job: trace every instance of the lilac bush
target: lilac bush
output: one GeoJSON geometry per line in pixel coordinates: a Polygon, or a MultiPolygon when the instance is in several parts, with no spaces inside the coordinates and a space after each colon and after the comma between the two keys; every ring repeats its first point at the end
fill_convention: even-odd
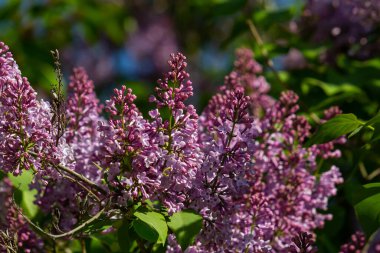
{"type": "MultiPolygon", "coordinates": [[[[332,166],[328,171],[320,171],[316,161],[341,156],[334,144],[345,142],[342,138],[327,143],[307,147],[305,144],[311,133],[311,127],[305,117],[298,115],[298,96],[292,91],[284,91],[277,101],[268,94],[270,87],[261,73],[262,69],[248,49],[238,49],[234,70],[225,78],[225,82],[200,115],[186,100],[194,94],[185,56],[179,53],[170,55],[169,65],[170,69],[158,82],[155,93],[149,100],[154,106],[146,119],[134,103],[136,97],[126,85],[114,90],[113,96],[102,106],[96,97],[93,84],[83,68],[74,69],[63,114],[53,108],[54,104],[36,98],[36,93],[20,72],[7,47],[1,43],[0,72],[0,129],[1,133],[0,162],[2,171],[18,176],[26,170],[32,170],[35,176],[29,187],[37,190],[36,203],[44,214],[52,213],[56,221],[49,230],[40,227],[22,215],[43,238],[64,239],[91,236],[91,226],[101,219],[113,225],[99,229],[105,233],[114,233],[119,227],[118,220],[128,224],[128,229],[132,227],[140,238],[136,239],[139,250],[147,253],[155,241],[165,245],[167,252],[289,252],[297,236],[306,234],[309,241],[315,237],[314,230],[323,226],[333,216],[319,212],[327,209],[329,197],[336,194],[336,185],[343,182],[338,167],[332,166]],[[197,212],[203,221],[201,230],[189,245],[184,246],[183,239],[176,229],[173,218],[185,212],[190,216],[197,212]],[[153,239],[140,231],[140,222],[146,222],[159,237],[153,239]],[[62,118],[63,134],[59,136],[54,121],[62,118]]],[[[340,111],[334,108],[326,112],[326,120],[340,111]]],[[[42,240],[33,239],[36,247],[41,247],[42,240]]],[[[132,238],[131,234],[125,234],[126,240],[132,238]]],[[[27,222],[15,221],[27,227],[27,222]]]]}
{"type": "Polygon", "coordinates": [[[312,40],[318,43],[323,42],[333,42],[331,47],[328,51],[324,53],[322,57],[324,61],[333,62],[337,56],[341,53],[347,54],[349,57],[363,60],[372,58],[379,53],[379,39],[376,32],[379,27],[380,15],[380,2],[376,0],[307,0],[300,24],[301,31],[308,36],[311,34],[312,40]]]}

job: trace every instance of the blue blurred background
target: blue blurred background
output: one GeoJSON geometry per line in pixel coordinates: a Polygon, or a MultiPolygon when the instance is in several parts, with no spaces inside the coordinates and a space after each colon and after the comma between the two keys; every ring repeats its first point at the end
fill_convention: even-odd
{"type": "Polygon", "coordinates": [[[117,0],[96,0],[88,1],[66,0],[0,0],[0,39],[9,45],[23,73],[39,91],[47,93],[55,79],[50,52],[51,48],[60,50],[63,69],[66,81],[74,66],[83,66],[94,81],[99,95],[103,100],[108,97],[114,87],[124,84],[132,87],[139,98],[145,99],[152,90],[156,79],[167,69],[166,62],[170,53],[180,51],[188,57],[190,71],[197,95],[192,101],[202,107],[217,85],[222,84],[224,75],[231,69],[235,47],[251,46],[253,42],[245,21],[251,18],[256,11],[268,10],[273,11],[292,8],[301,8],[299,1],[291,0],[264,1],[240,0],[231,1],[221,0],[202,1],[138,0],[129,1],[117,0]]]}

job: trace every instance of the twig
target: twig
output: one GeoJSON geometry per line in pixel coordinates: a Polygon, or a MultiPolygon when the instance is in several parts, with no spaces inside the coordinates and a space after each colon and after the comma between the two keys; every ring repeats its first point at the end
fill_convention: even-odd
{"type": "Polygon", "coordinates": [[[363,178],[367,179],[368,175],[368,173],[363,163],[361,161],[358,165],[359,170],[363,178]]]}
{"type": "Polygon", "coordinates": [[[108,193],[103,189],[94,183],[93,182],[82,175],[60,164],[59,163],[56,167],[72,175],[85,182],[96,189],[100,192],[104,194],[108,193]]]}
{"type": "Polygon", "coordinates": [[[73,178],[69,176],[65,175],[61,175],[65,178],[68,179],[73,182],[76,183],[89,193],[89,194],[93,196],[93,199],[94,197],[96,201],[101,202],[101,201],[97,195],[84,185],[73,178]]]}
{"type": "MultiPolygon", "coordinates": [[[[101,193],[106,194],[107,192],[96,184],[82,175],[60,164],[56,165],[51,162],[50,163],[55,167],[53,168],[59,169],[68,173],[79,179],[94,188],[101,193]]],[[[29,151],[27,152],[36,157],[38,157],[38,154],[32,151],[29,151]]]]}
{"type": "Polygon", "coordinates": [[[256,41],[259,47],[261,54],[264,58],[267,66],[273,73],[275,77],[278,81],[283,87],[284,89],[288,89],[288,85],[284,82],[281,79],[277,71],[274,67],[273,61],[269,58],[267,51],[265,50],[263,41],[256,28],[252,21],[248,19],[246,22],[253,37],[256,41]]]}
{"type": "Polygon", "coordinates": [[[87,252],[85,243],[84,239],[81,239],[80,241],[81,245],[82,253],[86,253],[87,252]]]}
{"type": "Polygon", "coordinates": [[[369,174],[367,178],[368,180],[372,180],[373,179],[377,176],[380,175],[380,168],[377,169],[369,174]]]}
{"type": "Polygon", "coordinates": [[[148,253],[147,249],[146,249],[142,240],[138,238],[137,237],[136,241],[141,252],[142,253],[148,253]]]}
{"type": "Polygon", "coordinates": [[[56,78],[57,84],[53,84],[51,93],[53,97],[52,102],[52,108],[53,116],[51,120],[53,125],[56,127],[56,147],[59,143],[59,140],[63,135],[65,131],[67,121],[65,113],[65,102],[63,92],[63,75],[61,70],[60,57],[59,52],[56,48],[55,50],[51,50],[51,53],[54,59],[55,70],[56,74],[56,78]]]}
{"type": "Polygon", "coordinates": [[[6,250],[7,253],[17,253],[18,251],[18,240],[17,233],[15,233],[12,237],[12,235],[8,233],[10,232],[7,230],[4,231],[0,231],[0,241],[2,245],[6,250]]]}
{"type": "Polygon", "coordinates": [[[102,209],[92,217],[73,229],[67,232],[60,234],[52,234],[45,231],[40,227],[36,224],[31,221],[28,217],[23,214],[21,210],[18,206],[13,199],[13,204],[17,210],[29,224],[33,227],[39,232],[53,239],[53,240],[74,235],[77,232],[81,230],[99,218],[107,209],[110,201],[105,205],[103,209],[102,209]]]}
{"type": "Polygon", "coordinates": [[[358,166],[359,166],[359,169],[361,174],[363,178],[367,180],[371,180],[375,178],[376,176],[380,175],[380,168],[378,168],[369,174],[368,173],[363,163],[361,161],[358,166]]]}

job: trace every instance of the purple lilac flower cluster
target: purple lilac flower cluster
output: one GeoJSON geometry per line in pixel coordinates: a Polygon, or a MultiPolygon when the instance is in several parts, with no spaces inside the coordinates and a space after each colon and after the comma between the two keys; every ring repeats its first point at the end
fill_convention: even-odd
{"type": "MultiPolygon", "coordinates": [[[[82,216],[97,212],[108,197],[112,205],[127,211],[130,206],[145,200],[158,201],[167,209],[169,214],[189,207],[200,213],[204,219],[203,228],[194,245],[187,249],[188,252],[287,252],[293,238],[303,232],[313,235],[314,229],[323,227],[325,220],[331,219],[331,215],[318,213],[319,209],[326,210],[328,198],[336,193],[336,184],[343,182],[339,170],[334,166],[324,172],[319,172],[316,159],[338,157],[341,153],[333,147],[336,141],[306,148],[304,144],[310,134],[310,126],[304,117],[298,115],[297,95],[290,91],[285,91],[277,101],[268,95],[269,85],[260,74],[261,66],[253,60],[252,52],[247,49],[238,50],[234,71],[226,77],[225,83],[211,100],[200,116],[192,105],[186,105],[187,99],[193,95],[192,84],[186,71],[186,57],[179,53],[170,55],[169,63],[170,71],[161,78],[150,101],[156,105],[149,113],[149,118],[144,118],[134,103],[136,96],[125,86],[114,90],[114,95],[105,104],[106,119],[100,116],[101,107],[94,93],[94,86],[83,69],[75,69],[70,83],[65,116],[67,120],[65,132],[57,144],[51,120],[54,116],[49,103],[36,100],[36,94],[20,72],[6,46],[2,44],[0,59],[0,111],[0,132],[2,140],[0,147],[0,164],[3,171],[18,175],[25,169],[35,170],[35,178],[32,187],[39,189],[36,203],[46,212],[59,211],[59,230],[68,230],[83,220],[82,216]]],[[[181,251],[172,234],[169,238],[168,252],[181,251]]],[[[326,112],[326,117],[330,117],[339,111],[335,109],[326,112]]]]}
{"type": "Polygon", "coordinates": [[[339,253],[359,253],[361,252],[376,253],[380,252],[380,234],[376,231],[370,238],[367,243],[367,241],[366,237],[363,232],[359,231],[356,231],[355,233],[350,236],[350,241],[349,241],[341,246],[340,249],[339,253]]]}
{"type": "Polygon", "coordinates": [[[340,249],[339,253],[350,253],[350,252],[354,253],[358,252],[361,253],[365,245],[366,241],[365,235],[362,232],[358,231],[351,235],[350,241],[345,244],[342,245],[340,249]]]}
{"type": "Polygon", "coordinates": [[[300,26],[302,32],[303,29],[305,34],[310,34],[310,31],[314,31],[311,38],[317,42],[334,40],[333,45],[324,57],[324,60],[331,61],[340,53],[348,54],[348,56],[360,59],[368,59],[379,53],[378,49],[380,41],[376,33],[380,19],[380,2],[376,0],[307,0],[300,26]]]}
{"type": "MultiPolygon", "coordinates": [[[[66,110],[67,125],[66,130],[60,142],[60,163],[66,166],[89,179],[95,183],[100,184],[102,176],[102,171],[99,171],[93,163],[100,145],[100,133],[97,126],[101,119],[99,115],[101,108],[94,92],[94,85],[82,68],[77,68],[71,77],[68,89],[68,94],[66,110]]],[[[86,198],[88,192],[74,182],[73,179],[67,176],[56,176],[41,180],[34,185],[40,192],[37,202],[44,211],[49,212],[53,211],[53,207],[60,211],[60,229],[67,230],[77,223],[79,214],[85,207],[81,205],[86,198]]],[[[95,203],[88,201],[89,205],[94,205],[95,203]]]]}
{"type": "Polygon", "coordinates": [[[30,228],[22,216],[12,203],[12,186],[9,180],[7,178],[0,182],[0,202],[2,203],[2,207],[0,210],[0,228],[1,232],[0,237],[0,252],[4,253],[11,252],[19,252],[18,249],[22,249],[25,253],[36,253],[41,252],[43,247],[43,243],[30,228]]]}
{"type": "Polygon", "coordinates": [[[15,175],[21,174],[23,168],[37,171],[42,169],[44,157],[49,154],[45,151],[51,150],[49,140],[51,125],[49,118],[49,107],[47,103],[36,99],[36,93],[32,88],[26,78],[22,77],[17,65],[9,51],[7,46],[2,43],[0,45],[0,106],[0,144],[0,155],[1,153],[0,165],[3,171],[7,172],[11,172],[15,175]],[[32,156],[27,151],[33,151],[39,154],[37,158],[32,156]]]}
{"type": "MultiPolygon", "coordinates": [[[[325,220],[332,219],[331,215],[318,213],[317,209],[326,210],[328,197],[336,194],[336,184],[343,183],[339,170],[334,166],[328,171],[320,173],[317,168],[317,158],[340,157],[340,152],[334,149],[334,142],[304,148],[305,141],[310,134],[310,126],[304,117],[295,115],[299,108],[297,104],[298,96],[290,91],[283,92],[278,102],[266,94],[270,88],[263,78],[257,76],[261,68],[253,59],[252,51],[241,48],[237,53],[235,69],[225,80],[225,84],[217,95],[213,97],[200,118],[199,139],[203,151],[205,155],[203,163],[197,175],[197,188],[191,192],[192,199],[190,206],[200,212],[205,217],[205,224],[194,250],[201,252],[227,252],[231,249],[248,252],[287,252],[293,237],[303,232],[313,233],[314,229],[323,227],[325,220]]],[[[330,117],[337,112],[335,108],[326,112],[326,116],[330,117]]]]}

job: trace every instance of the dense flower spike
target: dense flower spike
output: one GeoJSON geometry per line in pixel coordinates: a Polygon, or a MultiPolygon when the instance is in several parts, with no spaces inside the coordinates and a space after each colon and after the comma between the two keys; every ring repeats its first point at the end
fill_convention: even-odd
{"type": "Polygon", "coordinates": [[[134,102],[136,95],[132,94],[132,90],[122,86],[122,90],[114,89],[114,96],[106,102],[106,111],[110,116],[109,124],[101,123],[99,128],[102,134],[102,138],[107,142],[103,146],[106,162],[121,162],[126,154],[137,152],[137,151],[143,144],[142,132],[145,122],[143,119],[134,102]]]}
{"type": "MultiPolygon", "coordinates": [[[[155,95],[149,99],[157,107],[149,112],[149,119],[145,119],[134,103],[136,96],[125,86],[114,90],[114,95],[106,102],[105,111],[108,115],[107,120],[99,115],[101,108],[94,92],[94,86],[83,69],[75,69],[70,82],[65,116],[67,124],[57,146],[55,141],[51,109],[48,103],[36,100],[36,96],[26,79],[22,77],[8,49],[2,43],[0,55],[0,163],[2,171],[20,174],[23,168],[36,170],[33,186],[39,191],[36,202],[46,213],[51,213],[59,222],[54,223],[53,232],[79,231],[86,223],[88,217],[97,216],[99,209],[104,219],[126,219],[131,222],[131,212],[138,206],[152,205],[170,215],[179,210],[190,208],[200,213],[204,219],[202,231],[186,252],[241,252],[264,253],[297,251],[294,244],[304,251],[309,249],[316,228],[321,228],[331,215],[318,212],[327,209],[328,198],[336,193],[336,184],[343,182],[339,170],[334,166],[321,170],[317,165],[317,160],[340,156],[340,152],[334,149],[334,144],[344,142],[342,138],[330,143],[305,147],[305,142],[310,136],[311,127],[305,118],[298,115],[298,96],[292,91],[283,92],[278,101],[268,96],[269,86],[264,77],[260,76],[261,66],[252,59],[253,53],[247,49],[238,50],[234,70],[227,77],[218,94],[214,95],[200,117],[193,106],[185,103],[194,93],[186,68],[186,58],[180,53],[172,54],[169,61],[170,71],[159,80],[155,95]]],[[[182,252],[174,235],[169,235],[167,252],[182,252]]],[[[337,108],[326,111],[326,119],[340,112],[337,108]]]]}
{"type": "Polygon", "coordinates": [[[237,50],[236,55],[236,60],[234,64],[234,69],[229,75],[225,77],[225,85],[221,87],[222,90],[227,88],[232,90],[240,86],[243,87],[246,93],[250,98],[250,109],[255,116],[260,116],[263,112],[262,113],[263,108],[267,108],[274,104],[274,99],[267,94],[270,89],[270,87],[264,77],[259,75],[262,71],[262,67],[253,59],[253,54],[251,50],[244,48],[237,50]]]}
{"type": "MultiPolygon", "coordinates": [[[[245,204],[242,197],[250,191],[249,187],[250,183],[247,179],[253,173],[251,157],[247,151],[253,152],[256,148],[255,139],[261,130],[248,114],[249,97],[245,96],[242,89],[236,89],[235,91],[227,90],[213,97],[201,117],[200,122],[202,127],[200,133],[200,140],[205,157],[203,164],[197,175],[198,187],[191,193],[194,200],[191,207],[200,211],[208,221],[205,225],[202,243],[209,244],[209,250],[224,249],[231,247],[244,250],[249,242],[253,243],[252,247],[260,247],[261,239],[253,236],[249,239],[241,231],[250,231],[252,216],[256,211],[255,207],[248,213],[240,213],[245,204]],[[226,241],[231,234],[235,234],[238,238],[226,241]],[[248,220],[245,224],[240,224],[241,219],[248,220]],[[219,233],[214,233],[216,228],[219,233]]],[[[253,193],[251,197],[257,202],[265,202],[265,197],[261,199],[253,193]]]]}
{"type": "Polygon", "coordinates": [[[221,89],[221,93],[213,97],[200,119],[200,138],[205,155],[205,159],[198,176],[198,182],[202,182],[194,193],[194,200],[191,207],[200,210],[206,221],[197,249],[201,251],[224,252],[231,248],[249,252],[287,252],[293,237],[303,232],[313,233],[313,229],[324,226],[324,221],[332,216],[318,213],[317,209],[327,209],[327,197],[337,194],[335,185],[342,182],[339,170],[335,167],[317,176],[317,157],[329,158],[339,156],[340,152],[335,152],[333,142],[304,149],[303,144],[310,134],[310,126],[305,118],[296,115],[298,96],[290,91],[284,92],[277,103],[259,103],[264,115],[258,118],[254,110],[248,110],[252,97],[265,95],[267,89],[252,89],[252,85],[258,81],[252,74],[260,68],[248,57],[253,55],[244,50],[237,53],[236,70],[226,78],[226,83],[221,89]],[[237,73],[243,70],[246,65],[246,73],[250,74],[252,78],[242,79],[237,73]],[[241,94],[249,94],[247,98],[241,94]]]}
{"type": "MultiPolygon", "coordinates": [[[[140,191],[145,192],[141,187],[145,184],[141,182],[138,172],[138,168],[132,168],[132,163],[135,156],[140,152],[143,147],[147,145],[147,137],[143,132],[147,124],[146,120],[144,119],[134,103],[136,96],[132,94],[132,90],[122,86],[122,90],[114,89],[114,95],[110,100],[106,101],[106,105],[105,109],[110,118],[108,123],[102,122],[99,123],[99,129],[101,136],[101,143],[97,155],[96,162],[107,169],[106,176],[107,183],[110,188],[118,189],[120,200],[122,202],[129,200],[137,200],[140,196],[140,191]]],[[[143,196],[147,198],[150,196],[143,196]]]]}
{"type": "Polygon", "coordinates": [[[51,126],[50,119],[50,110],[48,105],[43,101],[37,101],[36,97],[36,93],[32,88],[26,78],[22,77],[17,65],[7,47],[1,42],[0,47],[0,122],[0,165],[2,169],[7,172],[11,172],[17,175],[21,173],[23,169],[32,169],[36,171],[41,169],[41,159],[31,156],[27,151],[33,151],[39,154],[48,150],[51,126]]]}
{"type": "Polygon", "coordinates": [[[74,72],[70,82],[68,91],[69,95],[67,100],[66,111],[66,117],[68,121],[64,137],[67,143],[72,149],[75,162],[75,171],[81,174],[95,182],[99,182],[101,177],[100,173],[92,163],[95,152],[98,148],[100,135],[98,129],[98,122],[102,120],[99,115],[101,111],[101,107],[94,91],[94,86],[92,81],[88,79],[88,77],[84,69],[80,68],[74,70],[74,72]]]}
{"type": "Polygon", "coordinates": [[[155,174],[154,180],[157,182],[156,195],[168,208],[171,213],[184,207],[184,202],[187,201],[188,193],[193,187],[196,173],[201,164],[203,155],[200,149],[197,133],[198,129],[198,116],[195,109],[192,105],[187,106],[183,103],[193,94],[193,90],[189,76],[185,69],[187,65],[185,61],[186,57],[179,53],[175,54],[177,55],[172,54],[168,62],[171,69],[162,79],[158,80],[158,86],[156,89],[156,97],[152,96],[149,101],[155,102],[158,108],[149,112],[152,121],[147,128],[145,134],[150,137],[148,146],[140,154],[134,165],[155,174]]]}
{"type": "Polygon", "coordinates": [[[334,167],[318,176],[319,180],[316,175],[317,166],[316,162],[318,157],[323,155],[327,157],[337,155],[333,150],[333,144],[322,153],[319,146],[314,146],[310,148],[303,148],[302,145],[309,134],[310,127],[305,118],[295,115],[298,108],[297,102],[298,98],[293,92],[285,92],[281,96],[279,101],[271,108],[267,109],[266,116],[262,119],[263,141],[255,155],[255,172],[261,174],[265,192],[268,198],[269,205],[274,214],[272,223],[276,229],[267,234],[272,239],[275,252],[284,252],[284,245],[289,244],[293,236],[302,232],[312,233],[315,228],[323,227],[325,219],[331,219],[329,215],[318,214],[317,209],[327,209],[327,197],[337,194],[335,185],[342,182],[340,172],[334,167]]]}
{"type": "Polygon", "coordinates": [[[180,53],[175,55],[171,53],[171,58],[168,62],[171,69],[163,78],[158,80],[158,86],[155,90],[157,94],[156,98],[153,96],[150,98],[151,102],[156,102],[158,108],[167,107],[172,110],[177,109],[183,109],[186,107],[183,102],[193,95],[193,89],[192,84],[190,80],[188,80],[189,76],[185,69],[187,66],[186,57],[180,53]]]}
{"type": "Polygon", "coordinates": [[[92,81],[88,78],[87,74],[83,68],[76,68],[71,79],[69,86],[69,95],[66,106],[67,112],[67,120],[68,118],[67,128],[66,139],[68,143],[71,143],[74,137],[80,138],[82,136],[96,136],[97,125],[99,118],[99,114],[101,110],[98,100],[94,92],[94,85],[92,81]]]}
{"type": "Polygon", "coordinates": [[[183,208],[187,193],[192,187],[192,182],[200,163],[202,154],[197,143],[197,121],[198,117],[193,106],[186,106],[184,102],[192,93],[192,88],[188,73],[185,70],[186,64],[184,55],[179,54],[171,56],[169,63],[171,71],[158,81],[159,85],[156,89],[157,98],[152,96],[150,100],[157,103],[157,109],[150,111],[151,122],[144,119],[134,103],[136,97],[131,90],[123,86],[121,90],[116,90],[113,98],[107,102],[106,111],[111,116],[108,124],[101,124],[100,129],[102,136],[102,146],[100,150],[101,164],[109,168],[108,175],[108,183],[121,191],[121,201],[130,200],[136,200],[140,198],[153,200],[158,199],[168,208],[170,212],[183,208]],[[161,115],[167,113],[167,118],[161,115]]]}

